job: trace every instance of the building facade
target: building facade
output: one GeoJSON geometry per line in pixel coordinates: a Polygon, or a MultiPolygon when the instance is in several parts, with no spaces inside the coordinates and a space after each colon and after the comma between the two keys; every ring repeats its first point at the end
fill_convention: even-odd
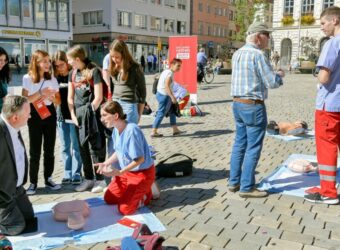
{"type": "Polygon", "coordinates": [[[87,50],[89,57],[101,66],[103,57],[108,53],[110,43],[115,39],[121,39],[126,42],[134,58],[139,62],[142,54],[146,58],[149,53],[157,55],[159,47],[161,55],[167,55],[168,41],[168,36],[185,36],[189,35],[190,6],[189,0],[99,0],[95,1],[89,0],[73,0],[73,21],[74,38],[73,43],[83,45],[87,50]]]}
{"type": "Polygon", "coordinates": [[[0,0],[0,46],[6,50],[10,58],[10,65],[18,64],[22,67],[27,66],[30,61],[31,55],[35,50],[39,49],[47,51],[51,54],[57,50],[67,50],[72,39],[72,27],[70,22],[71,18],[71,2],[68,0],[0,0]]]}
{"type": "Polygon", "coordinates": [[[281,57],[281,66],[285,67],[296,64],[301,60],[316,60],[324,43],[327,39],[320,29],[320,13],[326,8],[335,5],[340,7],[340,0],[274,0],[273,15],[273,50],[278,51],[281,57]]]}
{"type": "Polygon", "coordinates": [[[206,54],[211,57],[225,53],[226,48],[231,47],[230,43],[229,20],[233,18],[233,11],[229,10],[229,5],[230,0],[190,0],[191,8],[190,33],[198,36],[198,43],[200,47],[204,47],[206,50],[206,54]]]}

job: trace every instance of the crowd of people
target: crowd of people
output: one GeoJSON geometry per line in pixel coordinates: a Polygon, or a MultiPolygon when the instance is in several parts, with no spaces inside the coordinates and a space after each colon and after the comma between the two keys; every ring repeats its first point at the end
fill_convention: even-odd
{"type": "MultiPolygon", "coordinates": [[[[61,185],[74,184],[77,192],[89,190],[95,193],[104,192],[104,200],[109,204],[117,204],[120,212],[125,215],[132,214],[140,207],[149,203],[152,197],[151,188],[155,180],[155,169],[149,146],[142,131],[138,126],[146,101],[146,87],[143,67],[133,59],[124,41],[114,40],[111,45],[109,54],[104,58],[102,69],[88,59],[83,47],[75,45],[66,52],[58,50],[53,56],[42,50],[35,51],[32,55],[27,74],[23,76],[22,95],[7,95],[7,88],[10,81],[9,59],[5,50],[0,47],[0,159],[2,163],[0,169],[0,234],[17,235],[24,231],[34,220],[32,205],[26,195],[35,195],[38,187],[39,171],[41,152],[43,147],[43,175],[45,187],[56,191],[62,187],[53,181],[55,161],[54,151],[57,131],[59,135],[64,166],[64,174],[61,185]],[[29,144],[28,156],[19,129],[28,124],[29,144]],[[22,187],[29,181],[27,191],[22,187]]],[[[239,192],[240,197],[267,197],[267,192],[256,188],[255,171],[259,159],[268,122],[265,103],[270,88],[277,88],[282,85],[285,74],[280,68],[274,71],[268,59],[262,51],[268,44],[272,30],[262,23],[256,21],[248,27],[245,45],[234,53],[233,58],[231,93],[233,100],[233,111],[236,127],[235,139],[230,159],[230,175],[228,189],[232,192],[239,192]]],[[[339,77],[340,7],[330,7],[321,13],[321,28],[329,38],[322,51],[318,63],[320,70],[318,77],[321,84],[318,93],[315,117],[316,123],[316,142],[321,188],[316,187],[309,190],[305,197],[307,201],[334,204],[339,203],[336,188],[337,153],[340,145],[339,130],[340,118],[339,93],[336,82],[339,77]]],[[[188,100],[187,92],[174,83],[174,74],[181,70],[182,60],[174,58],[170,61],[169,68],[162,72],[158,81],[156,97],[159,106],[152,127],[151,138],[164,136],[157,131],[170,106],[177,106],[181,111],[188,100]]],[[[183,133],[176,125],[176,113],[169,113],[173,136],[183,133]]],[[[198,55],[200,68],[206,61],[203,49],[198,55]]],[[[273,124],[273,130],[283,131],[282,124],[273,124]]],[[[300,122],[300,127],[307,129],[306,123],[300,122]]]]}

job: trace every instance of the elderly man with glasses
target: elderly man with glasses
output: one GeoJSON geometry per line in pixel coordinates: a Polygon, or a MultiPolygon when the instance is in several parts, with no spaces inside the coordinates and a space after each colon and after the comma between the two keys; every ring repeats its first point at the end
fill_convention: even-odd
{"type": "Polygon", "coordinates": [[[267,97],[269,88],[278,88],[281,84],[285,73],[281,70],[274,72],[269,60],[262,50],[268,47],[271,31],[265,23],[255,22],[249,26],[247,33],[246,42],[244,46],[234,53],[232,60],[232,74],[231,95],[233,98],[233,111],[236,127],[236,134],[231,156],[230,167],[230,175],[228,187],[229,191],[234,192],[239,191],[240,197],[263,197],[267,196],[267,192],[256,189],[255,184],[255,171],[261,152],[266,129],[267,121],[266,107],[264,102],[267,97]]]}

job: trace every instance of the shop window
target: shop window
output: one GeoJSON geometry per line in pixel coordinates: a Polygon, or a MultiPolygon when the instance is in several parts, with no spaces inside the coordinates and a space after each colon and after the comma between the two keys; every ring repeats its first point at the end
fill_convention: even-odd
{"type": "Polygon", "coordinates": [[[185,34],[186,32],[186,22],[184,21],[177,21],[177,33],[180,34],[185,34]]]}
{"type": "Polygon", "coordinates": [[[0,0],[0,15],[5,15],[6,13],[5,8],[6,10],[5,5],[5,0],[0,0]]]}
{"type": "Polygon", "coordinates": [[[46,47],[45,42],[44,40],[35,40],[25,39],[24,44],[24,51],[25,55],[24,59],[25,64],[29,64],[30,62],[32,53],[37,50],[42,50],[46,51],[46,47]]]}
{"type": "Polygon", "coordinates": [[[54,22],[58,21],[57,20],[57,1],[55,0],[48,0],[47,4],[48,20],[54,22]]]}
{"type": "Polygon", "coordinates": [[[19,39],[8,39],[0,38],[0,47],[1,47],[7,51],[9,58],[9,63],[11,64],[15,64],[16,60],[20,61],[21,56],[20,41],[19,39]]]}
{"type": "Polygon", "coordinates": [[[20,4],[19,6],[19,0],[10,0],[8,1],[9,7],[9,15],[14,16],[19,16],[20,12],[19,8],[20,4]]]}
{"type": "Polygon", "coordinates": [[[49,41],[48,50],[49,54],[52,55],[59,50],[63,51],[67,51],[68,49],[68,42],[66,41],[49,41]]]}
{"type": "Polygon", "coordinates": [[[68,0],[59,0],[59,26],[64,30],[68,30],[69,28],[69,4],[68,0]]]}

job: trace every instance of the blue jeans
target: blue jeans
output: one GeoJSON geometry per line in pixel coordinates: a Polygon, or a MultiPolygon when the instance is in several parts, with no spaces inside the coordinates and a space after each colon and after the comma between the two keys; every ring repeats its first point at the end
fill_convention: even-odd
{"type": "Polygon", "coordinates": [[[75,125],[65,122],[57,121],[57,127],[61,144],[62,154],[62,159],[64,163],[64,178],[72,179],[76,178],[80,178],[81,172],[82,162],[80,154],[79,145],[77,138],[76,132],[75,125]]]}
{"type": "Polygon", "coordinates": [[[117,100],[117,101],[122,107],[124,113],[126,114],[127,118],[126,120],[130,123],[133,123],[138,124],[139,117],[138,110],[138,104],[136,103],[132,103],[120,100],[117,100]]]}
{"type": "MultiPolygon", "coordinates": [[[[157,110],[155,119],[152,127],[155,128],[159,128],[160,125],[163,119],[166,114],[168,103],[171,102],[171,98],[167,95],[164,95],[158,92],[156,94],[156,98],[158,102],[158,110],[157,110]]],[[[173,113],[169,115],[170,117],[170,125],[172,126],[176,125],[176,117],[173,113]]]]}
{"type": "Polygon", "coordinates": [[[254,105],[235,102],[233,104],[233,112],[236,125],[236,134],[231,156],[229,185],[232,186],[240,185],[240,192],[248,192],[255,187],[255,170],[261,153],[267,122],[267,117],[265,105],[259,104],[254,105]]]}

